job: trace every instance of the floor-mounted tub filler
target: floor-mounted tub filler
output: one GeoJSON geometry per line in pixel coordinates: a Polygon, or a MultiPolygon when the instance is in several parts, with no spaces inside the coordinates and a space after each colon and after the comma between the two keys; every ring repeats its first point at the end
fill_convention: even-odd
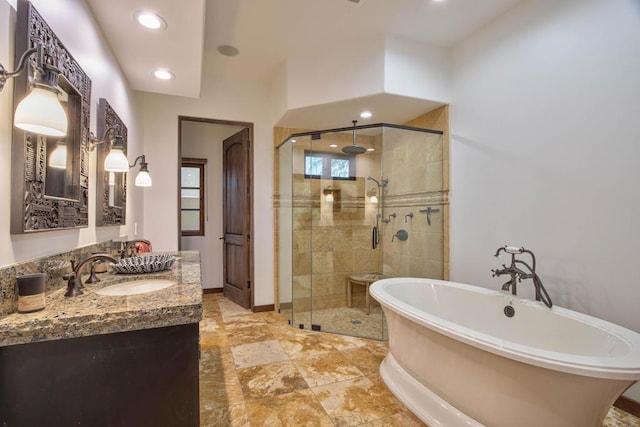
{"type": "Polygon", "coordinates": [[[371,295],[382,305],[388,324],[389,352],[380,368],[382,378],[393,393],[422,420],[431,426],[488,426],[492,427],[563,426],[599,427],[615,399],[640,378],[640,334],[608,322],[559,307],[548,308],[540,303],[522,299],[507,293],[453,282],[415,278],[394,278],[381,280],[370,286],[371,295]]]}

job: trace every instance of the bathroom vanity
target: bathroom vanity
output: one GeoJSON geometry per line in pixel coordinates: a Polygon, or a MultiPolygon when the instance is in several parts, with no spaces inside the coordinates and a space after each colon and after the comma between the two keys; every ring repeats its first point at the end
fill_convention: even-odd
{"type": "Polygon", "coordinates": [[[202,296],[199,255],[196,251],[175,253],[178,258],[173,268],[162,272],[129,276],[104,273],[97,284],[85,284],[84,294],[76,297],[64,298],[65,288],[47,294],[45,311],[28,314],[13,313],[0,319],[0,426],[51,426],[88,425],[92,426],[163,425],[199,426],[199,341],[198,324],[202,316],[202,296]],[[177,284],[153,292],[124,296],[109,296],[97,294],[97,290],[119,282],[151,279],[170,279],[177,284]]]}

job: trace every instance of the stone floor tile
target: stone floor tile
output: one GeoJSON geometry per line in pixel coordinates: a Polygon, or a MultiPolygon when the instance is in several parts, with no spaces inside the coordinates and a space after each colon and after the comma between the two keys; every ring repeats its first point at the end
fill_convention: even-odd
{"type": "Polygon", "coordinates": [[[361,338],[342,335],[335,334],[331,333],[323,333],[321,336],[322,341],[327,343],[335,348],[339,351],[363,347],[369,344],[372,340],[361,338]]]}
{"type": "Polygon", "coordinates": [[[310,387],[314,387],[363,376],[363,373],[355,366],[351,363],[339,352],[318,355],[299,358],[294,360],[295,366],[297,367],[307,383],[310,387]]]}
{"type": "Polygon", "coordinates": [[[607,416],[603,422],[601,427],[640,427],[640,418],[634,416],[615,407],[612,407],[609,411],[607,416]]]}
{"type": "Polygon", "coordinates": [[[259,426],[280,427],[278,426],[297,427],[303,426],[310,427],[333,427],[333,423],[327,415],[318,401],[310,390],[302,390],[269,398],[247,402],[247,409],[252,426],[259,426]]]}
{"type": "Polygon", "coordinates": [[[419,419],[409,411],[404,411],[388,417],[383,418],[361,425],[363,427],[425,427],[426,425],[419,419]]]}
{"type": "Polygon", "coordinates": [[[225,298],[219,298],[218,301],[219,309],[223,316],[229,316],[238,314],[248,314],[252,313],[251,310],[246,309],[225,298]]]}
{"type": "Polygon", "coordinates": [[[200,332],[200,344],[202,348],[212,348],[227,347],[230,345],[228,340],[228,336],[223,330],[218,332],[200,332]]]}
{"type": "Polygon", "coordinates": [[[222,318],[224,323],[225,329],[230,331],[237,328],[242,328],[252,326],[266,326],[267,324],[262,316],[257,316],[253,314],[240,314],[236,315],[228,315],[230,316],[223,315],[222,318]]]}
{"type": "Polygon", "coordinates": [[[403,411],[404,409],[387,389],[379,384],[375,384],[367,378],[361,377],[314,388],[312,390],[336,426],[354,426],[394,415],[403,411]]]}
{"type": "Polygon", "coordinates": [[[203,313],[203,319],[200,321],[199,326],[200,332],[218,332],[224,330],[224,324],[222,321],[222,317],[218,315],[214,315],[206,316],[203,313]]]}
{"type": "Polygon", "coordinates": [[[316,355],[323,354],[336,351],[336,349],[330,344],[324,341],[317,333],[312,335],[296,335],[289,338],[281,338],[279,340],[283,348],[291,359],[316,355]]]}
{"type": "Polygon", "coordinates": [[[378,372],[380,365],[388,352],[384,349],[379,347],[367,346],[357,348],[340,352],[346,357],[346,358],[366,375],[378,372]]]}
{"type": "Polygon", "coordinates": [[[240,369],[249,367],[288,360],[288,357],[280,344],[277,340],[259,342],[234,346],[231,347],[231,349],[236,369],[240,369]]]}
{"type": "Polygon", "coordinates": [[[228,340],[231,346],[257,342],[274,340],[275,338],[273,334],[266,324],[261,325],[255,325],[229,330],[228,335],[228,340]]]}
{"type": "Polygon", "coordinates": [[[250,427],[247,410],[245,404],[241,403],[236,405],[227,406],[221,405],[212,405],[205,407],[201,406],[200,425],[203,427],[216,427],[220,426],[231,427],[250,427]]]}
{"type": "Polygon", "coordinates": [[[241,369],[237,371],[238,376],[246,401],[253,400],[289,393],[294,391],[309,388],[303,377],[291,361],[286,361],[241,369]]]}

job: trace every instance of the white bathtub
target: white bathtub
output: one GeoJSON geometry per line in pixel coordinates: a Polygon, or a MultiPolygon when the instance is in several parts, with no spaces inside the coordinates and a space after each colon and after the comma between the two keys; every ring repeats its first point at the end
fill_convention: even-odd
{"type": "Polygon", "coordinates": [[[551,309],[533,301],[520,299],[508,293],[453,282],[414,278],[392,278],[378,281],[371,285],[370,293],[382,306],[388,323],[389,353],[380,367],[381,376],[392,392],[421,419],[432,427],[476,426],[507,427],[544,426],[599,427],[615,399],[640,378],[640,334],[608,322],[555,306],[551,309]],[[514,317],[506,317],[504,309],[508,304],[515,309],[514,317]]]}

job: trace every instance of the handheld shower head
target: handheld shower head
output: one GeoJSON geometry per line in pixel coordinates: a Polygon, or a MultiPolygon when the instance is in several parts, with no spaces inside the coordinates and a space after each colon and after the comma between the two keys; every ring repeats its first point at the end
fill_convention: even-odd
{"type": "Polygon", "coordinates": [[[371,176],[367,176],[367,180],[370,180],[376,183],[379,188],[380,186],[380,182],[371,176]]]}
{"type": "Polygon", "coordinates": [[[371,176],[367,176],[367,180],[370,180],[376,183],[379,188],[384,188],[386,187],[388,183],[388,179],[383,179],[380,181],[379,181],[371,176]]]}

